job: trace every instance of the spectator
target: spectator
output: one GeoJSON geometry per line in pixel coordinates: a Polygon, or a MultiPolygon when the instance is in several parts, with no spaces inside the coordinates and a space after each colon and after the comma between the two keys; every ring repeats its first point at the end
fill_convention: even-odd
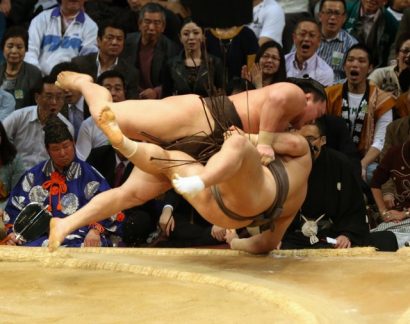
{"type": "MultiPolygon", "coordinates": [[[[79,131],[76,147],[78,157],[83,160],[86,160],[89,155],[91,150],[98,147],[109,144],[108,140],[102,131],[96,125],[92,117],[90,115],[82,124],[79,131]]],[[[113,100],[113,102],[118,102],[126,100],[126,93],[124,79],[121,73],[116,70],[110,70],[101,74],[96,82],[109,90],[113,100]]]]}
{"type": "Polygon", "coordinates": [[[0,139],[1,137],[0,146],[0,208],[0,220],[2,217],[3,211],[7,202],[9,195],[11,191],[18,181],[25,170],[23,164],[19,155],[17,155],[17,151],[14,145],[9,141],[6,132],[1,122],[0,125],[0,139]]]}
{"type": "Polygon", "coordinates": [[[138,97],[139,73],[137,69],[122,58],[120,56],[124,49],[125,35],[124,29],[121,25],[114,21],[110,20],[99,26],[97,44],[98,44],[99,52],[73,58],[72,62],[77,66],[79,71],[91,75],[95,81],[104,72],[113,69],[117,70],[125,77],[127,93],[129,98],[133,99],[138,97]]]}
{"type": "Polygon", "coordinates": [[[253,22],[247,26],[252,29],[258,39],[258,43],[260,47],[265,41],[273,40],[282,45],[282,35],[285,25],[285,15],[283,10],[281,6],[274,0],[253,0],[253,22]]]}
{"type": "MultiPolygon", "coordinates": [[[[9,14],[11,10],[11,5],[10,0],[0,0],[0,42],[2,42],[4,33],[6,28],[6,18],[9,14]]],[[[0,61],[4,60],[3,59],[2,55],[0,53],[0,61]]]]}
{"type": "Polygon", "coordinates": [[[180,39],[184,49],[180,54],[168,60],[167,68],[167,77],[164,83],[163,92],[164,97],[175,94],[185,94],[192,93],[200,95],[204,97],[215,95],[223,88],[223,69],[221,60],[211,54],[207,55],[203,52],[204,36],[203,30],[194,22],[190,20],[186,20],[180,32],[180,39]]]}
{"type": "Polygon", "coordinates": [[[44,77],[42,82],[38,85],[38,89],[35,92],[35,98],[37,105],[26,107],[15,111],[3,120],[3,125],[10,140],[12,141],[21,157],[26,170],[31,168],[35,165],[48,158],[48,154],[44,145],[44,134],[43,127],[48,118],[53,115],[57,115],[62,121],[68,125],[70,132],[75,133],[72,125],[63,115],[59,113],[64,104],[64,92],[54,84],[55,79],[48,77],[44,77]]]}
{"type": "Polygon", "coordinates": [[[344,65],[347,81],[342,84],[335,85],[326,89],[328,97],[327,113],[339,116],[345,119],[354,143],[356,144],[361,155],[362,177],[365,181],[368,180],[367,173],[370,175],[372,170],[367,167],[376,161],[383,147],[386,127],[392,120],[393,116],[392,112],[395,102],[391,95],[381,90],[376,86],[367,81],[368,72],[372,69],[372,58],[368,49],[360,43],[352,46],[346,54],[344,65]]]}
{"type": "Polygon", "coordinates": [[[343,81],[345,77],[343,66],[343,61],[344,55],[351,46],[357,43],[357,40],[344,30],[342,27],[346,19],[346,4],[345,0],[325,0],[320,1],[319,10],[319,18],[321,25],[321,42],[317,54],[333,69],[335,78],[333,82],[337,83],[343,81]]]}
{"type": "Polygon", "coordinates": [[[274,41],[266,41],[259,49],[255,58],[255,63],[249,70],[247,65],[242,66],[242,77],[251,83],[251,88],[260,88],[264,86],[278,82],[282,82],[286,80],[286,70],[284,54],[281,45],[274,41]]]}
{"type": "MultiPolygon", "coordinates": [[[[54,116],[47,121],[44,130],[44,143],[49,155],[48,159],[38,164],[26,172],[11,192],[9,201],[5,209],[4,218],[6,224],[13,224],[20,211],[31,202],[41,203],[44,207],[48,205],[48,211],[55,217],[63,218],[73,213],[84,205],[93,197],[103,191],[108,190],[109,186],[103,177],[85,162],[79,160],[75,155],[75,147],[73,138],[66,125],[58,118],[54,116]]],[[[65,238],[63,245],[68,247],[93,246],[109,246],[104,234],[104,225],[108,227],[112,221],[106,220],[99,223],[92,224],[80,228],[65,238]]],[[[47,233],[32,241],[26,242],[17,238],[10,228],[6,245],[47,246],[47,233]]]]}
{"type": "Polygon", "coordinates": [[[399,81],[399,76],[401,72],[407,68],[410,68],[410,33],[402,34],[401,38],[397,41],[395,50],[396,56],[396,64],[385,67],[381,67],[376,69],[370,74],[369,79],[377,85],[381,89],[385,91],[390,92],[396,99],[400,96],[402,92],[399,81]]]}
{"type": "Polygon", "coordinates": [[[140,10],[138,23],[140,32],[131,33],[127,35],[123,57],[140,71],[140,98],[145,99],[158,99],[162,97],[162,85],[164,81],[166,68],[166,62],[169,58],[178,54],[179,50],[178,46],[172,41],[162,34],[165,28],[165,15],[161,6],[154,3],[148,3],[140,10]]]}
{"type": "Polygon", "coordinates": [[[2,89],[0,89],[0,121],[4,120],[7,116],[11,114],[15,109],[15,100],[11,94],[2,89]]]}
{"type": "Polygon", "coordinates": [[[390,3],[387,8],[387,11],[391,13],[398,23],[399,22],[400,22],[403,16],[403,14],[404,10],[410,7],[410,3],[406,0],[390,0],[389,3],[390,3]]]}
{"type": "Polygon", "coordinates": [[[321,248],[325,247],[346,248],[364,245],[369,232],[369,227],[366,220],[366,209],[359,182],[357,180],[346,156],[326,146],[326,130],[322,119],[317,119],[315,124],[303,126],[299,133],[307,139],[313,149],[313,157],[314,161],[308,181],[307,195],[299,213],[286,233],[282,241],[281,249],[296,248],[321,248]],[[320,231],[314,235],[319,241],[310,238],[309,233],[302,233],[305,220],[318,220],[322,214],[326,215],[317,222],[320,231]],[[333,245],[326,242],[326,237],[334,238],[337,242],[333,245]]]}
{"type": "Polygon", "coordinates": [[[372,56],[374,59],[373,65],[375,68],[387,66],[389,53],[397,32],[398,24],[394,17],[384,8],[385,0],[377,0],[373,1],[363,0],[358,1],[352,1],[348,3],[347,10],[347,20],[344,26],[347,32],[356,38],[361,43],[366,45],[371,51],[372,56]]]}
{"type": "Polygon", "coordinates": [[[120,17],[125,26],[126,34],[133,33],[138,31],[139,19],[140,11],[144,5],[153,2],[161,6],[161,8],[165,15],[165,28],[163,32],[164,35],[171,40],[177,43],[179,42],[179,32],[182,26],[182,21],[183,17],[175,13],[171,10],[166,7],[170,6],[167,1],[138,0],[127,0],[130,10],[127,10],[122,17],[120,17]]]}
{"type": "Polygon", "coordinates": [[[86,54],[97,51],[96,43],[98,26],[95,23],[83,10],[83,5],[85,0],[72,1],[68,0],[61,0],[60,6],[55,8],[44,11],[37,16],[31,21],[29,29],[29,49],[26,54],[25,61],[34,65],[38,66],[44,75],[49,74],[53,66],[61,62],[70,61],[73,57],[86,54]]]}
{"type": "Polygon", "coordinates": [[[410,139],[400,145],[391,147],[381,161],[377,169],[375,170],[371,185],[372,192],[382,221],[373,231],[387,230],[395,233],[399,247],[403,247],[405,242],[410,240],[410,210],[410,201],[408,195],[408,186],[410,170],[410,139]],[[396,191],[396,197],[394,206],[386,206],[382,196],[381,185],[385,183],[389,178],[393,180],[396,191]]]}
{"type": "Polygon", "coordinates": [[[295,51],[290,53],[285,56],[286,64],[287,76],[290,77],[305,78],[309,77],[321,83],[325,86],[329,86],[333,84],[334,78],[334,74],[331,68],[323,59],[318,56],[316,52],[320,44],[320,28],[314,19],[310,18],[304,18],[297,24],[293,35],[293,39],[295,47],[295,51]]]}
{"type": "Polygon", "coordinates": [[[5,62],[0,65],[0,80],[1,88],[12,94],[15,100],[15,108],[17,109],[35,104],[34,95],[34,89],[36,89],[41,82],[42,77],[39,69],[35,66],[23,61],[27,50],[28,42],[28,32],[22,27],[15,26],[9,28],[6,32],[3,39],[2,46],[5,62]]]}

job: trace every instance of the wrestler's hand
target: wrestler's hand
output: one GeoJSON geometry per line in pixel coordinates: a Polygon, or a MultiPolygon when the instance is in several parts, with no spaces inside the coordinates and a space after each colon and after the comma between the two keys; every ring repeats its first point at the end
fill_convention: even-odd
{"type": "Polygon", "coordinates": [[[217,225],[213,225],[211,231],[211,233],[212,237],[219,241],[224,241],[225,239],[225,237],[226,229],[218,226],[217,225]]]}
{"type": "Polygon", "coordinates": [[[349,248],[351,247],[351,243],[348,237],[344,236],[345,235],[341,235],[336,238],[336,245],[335,243],[334,248],[349,248]]]}
{"type": "Polygon", "coordinates": [[[226,244],[227,242],[230,246],[233,239],[237,239],[239,238],[235,230],[233,229],[227,229],[225,235],[224,240],[225,238],[226,244]]]}
{"type": "Polygon", "coordinates": [[[100,247],[101,245],[101,240],[100,233],[98,230],[94,229],[90,229],[86,236],[84,240],[84,247],[100,247]]]}
{"type": "Polygon", "coordinates": [[[172,214],[172,211],[171,213],[167,212],[167,209],[165,209],[162,213],[159,220],[159,225],[161,229],[166,235],[168,237],[169,237],[171,232],[174,230],[175,226],[175,220],[172,214]]]}
{"type": "Polygon", "coordinates": [[[10,233],[5,240],[5,244],[8,245],[13,246],[20,245],[24,242],[21,240],[16,238],[16,237],[15,233],[10,233]]]}
{"type": "Polygon", "coordinates": [[[257,144],[257,146],[256,147],[261,157],[261,162],[263,165],[267,165],[275,159],[275,154],[273,149],[271,145],[261,144],[257,144]]]}
{"type": "Polygon", "coordinates": [[[140,92],[139,97],[142,99],[157,99],[157,94],[154,89],[150,88],[149,88],[140,92]]]}

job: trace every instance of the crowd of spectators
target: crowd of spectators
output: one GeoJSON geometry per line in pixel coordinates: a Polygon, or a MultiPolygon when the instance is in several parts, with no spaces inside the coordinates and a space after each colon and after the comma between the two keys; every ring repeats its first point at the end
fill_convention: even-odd
{"type": "MultiPolygon", "coordinates": [[[[327,109],[318,113],[320,118],[300,131],[311,144],[314,162],[306,201],[284,237],[281,248],[347,247],[372,245],[381,250],[394,250],[410,241],[410,198],[409,192],[410,168],[410,96],[409,87],[410,65],[410,2],[390,0],[313,0],[307,1],[253,0],[253,19],[249,24],[222,28],[201,27],[191,16],[191,2],[182,0],[103,0],[0,0],[0,192],[1,214],[6,227],[2,244],[42,245],[45,238],[30,243],[15,239],[13,220],[31,202],[49,204],[52,217],[63,217],[72,213],[100,190],[121,185],[133,168],[126,158],[112,148],[104,135],[94,123],[82,94],[60,89],[55,83],[59,71],[72,71],[88,74],[94,81],[108,89],[115,103],[129,99],[161,99],[169,96],[193,93],[203,97],[237,93],[297,78],[311,78],[326,86],[327,109]],[[65,136],[43,131],[52,120],[65,136]],[[316,224],[317,232],[305,231],[310,222],[316,224]],[[65,155],[67,161],[60,166],[55,161],[65,155]],[[87,171],[78,179],[79,167],[87,171]],[[83,183],[82,178],[90,174],[92,178],[83,183]]],[[[205,222],[187,202],[172,192],[149,203],[125,211],[100,224],[93,224],[68,239],[78,245],[169,246],[206,246],[225,243],[225,229],[205,222]]],[[[240,235],[251,235],[254,229],[242,229],[240,235]]]]}

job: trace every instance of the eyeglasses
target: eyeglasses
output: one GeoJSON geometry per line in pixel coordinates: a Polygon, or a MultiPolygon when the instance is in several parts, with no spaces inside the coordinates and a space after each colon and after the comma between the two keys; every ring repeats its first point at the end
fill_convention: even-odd
{"type": "Polygon", "coordinates": [[[315,136],[305,136],[306,140],[310,143],[312,143],[321,137],[322,136],[313,137],[315,136]]]}
{"type": "Polygon", "coordinates": [[[153,20],[144,18],[142,21],[143,24],[147,26],[151,25],[152,24],[156,27],[158,27],[162,25],[162,20],[153,20]]]}
{"type": "Polygon", "coordinates": [[[267,60],[270,59],[274,61],[280,61],[280,58],[276,56],[267,54],[263,54],[261,57],[261,59],[267,60]]]}
{"type": "Polygon", "coordinates": [[[401,52],[405,55],[406,55],[410,53],[410,48],[402,48],[404,49],[400,49],[400,53],[401,52]]]}
{"type": "Polygon", "coordinates": [[[346,12],[341,12],[337,10],[328,10],[324,11],[321,11],[321,13],[325,15],[330,17],[331,16],[340,17],[344,15],[345,13],[346,12]]]}
{"type": "Polygon", "coordinates": [[[311,39],[314,39],[319,37],[319,34],[313,32],[309,32],[304,31],[300,32],[297,32],[296,35],[301,38],[305,38],[307,37],[311,39]]]}
{"type": "Polygon", "coordinates": [[[64,100],[64,96],[62,95],[58,95],[44,94],[43,96],[44,100],[49,101],[49,102],[54,100],[58,102],[64,100]]]}

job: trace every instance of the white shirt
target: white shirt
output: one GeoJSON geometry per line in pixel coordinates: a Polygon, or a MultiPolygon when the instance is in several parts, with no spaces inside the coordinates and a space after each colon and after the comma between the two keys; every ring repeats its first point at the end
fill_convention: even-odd
{"type": "MultiPolygon", "coordinates": [[[[44,135],[43,126],[38,118],[37,106],[24,107],[13,112],[3,120],[3,125],[11,142],[13,142],[21,158],[26,169],[30,169],[37,164],[49,158],[49,156],[46,150],[44,142],[44,135]]],[[[71,123],[60,112],[57,116],[67,125],[69,130],[74,138],[74,129],[71,123]]]]}
{"type": "Polygon", "coordinates": [[[279,6],[275,0],[264,0],[253,8],[253,22],[247,26],[252,29],[258,39],[262,37],[266,37],[276,41],[277,42],[282,45],[282,36],[283,30],[285,26],[285,15],[283,9],[279,6]]]}
{"type": "Polygon", "coordinates": [[[80,127],[77,139],[76,146],[77,155],[79,159],[86,160],[90,153],[93,148],[98,147],[109,144],[108,140],[104,133],[98,128],[91,116],[84,120],[80,127]]]}
{"type": "Polygon", "coordinates": [[[295,58],[296,52],[291,52],[285,56],[286,67],[287,77],[292,77],[301,78],[309,76],[320,83],[325,86],[331,86],[334,82],[334,75],[333,71],[329,65],[321,58],[315,53],[313,56],[303,63],[302,69],[300,69],[297,63],[295,58]]]}

